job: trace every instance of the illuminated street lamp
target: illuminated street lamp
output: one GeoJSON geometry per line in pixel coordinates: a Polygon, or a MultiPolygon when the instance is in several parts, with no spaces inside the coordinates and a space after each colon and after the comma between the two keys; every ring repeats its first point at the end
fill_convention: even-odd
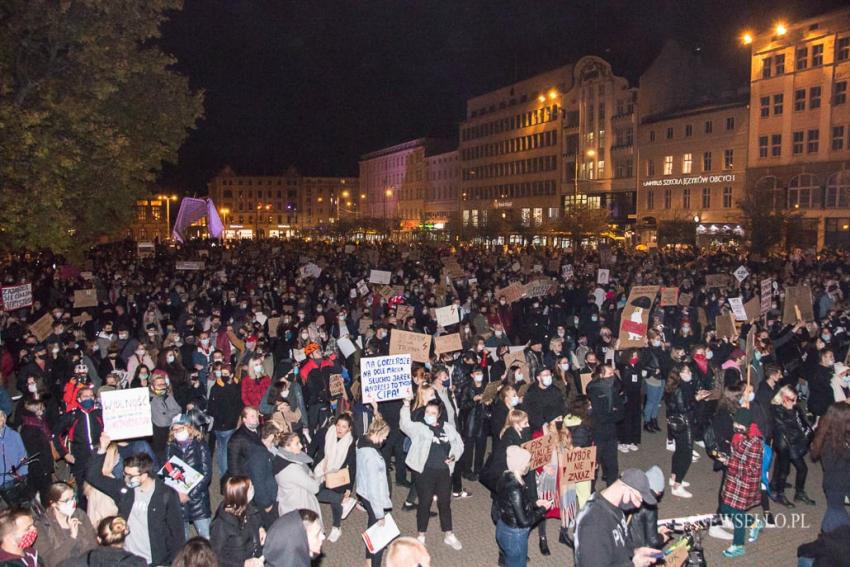
{"type": "Polygon", "coordinates": [[[171,231],[170,218],[170,201],[176,201],[178,197],[175,195],[158,195],[157,198],[165,201],[166,205],[167,229],[169,239],[171,238],[170,231],[171,231]]]}
{"type": "Polygon", "coordinates": [[[392,198],[393,194],[393,190],[389,188],[385,190],[384,211],[384,218],[386,219],[388,218],[387,211],[387,203],[390,198],[392,198]]]}
{"type": "Polygon", "coordinates": [[[787,33],[787,29],[784,23],[779,22],[781,23],[777,23],[775,28],[775,32],[777,36],[783,36],[787,33]]]}
{"type": "Polygon", "coordinates": [[[746,45],[750,45],[753,41],[753,37],[751,33],[749,32],[744,32],[742,35],[741,40],[742,44],[746,45]]]}

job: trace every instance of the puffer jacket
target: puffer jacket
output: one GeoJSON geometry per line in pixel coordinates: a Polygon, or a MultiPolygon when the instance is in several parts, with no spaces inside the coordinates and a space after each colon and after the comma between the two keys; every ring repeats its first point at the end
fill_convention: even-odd
{"type": "Polygon", "coordinates": [[[780,405],[771,405],[774,429],[774,449],[778,452],[787,452],[794,459],[803,457],[808,451],[812,430],[807,420],[797,406],[789,410],[780,405]]]}
{"type": "Polygon", "coordinates": [[[167,447],[167,458],[176,457],[180,459],[199,473],[203,475],[203,479],[189,494],[189,501],[182,505],[184,521],[192,521],[211,517],[211,509],[209,491],[209,486],[212,478],[211,459],[208,445],[199,440],[192,440],[185,445],[174,442],[169,443],[167,447]]]}
{"type": "Polygon", "coordinates": [[[505,471],[499,480],[496,498],[496,502],[499,512],[499,517],[503,523],[512,528],[530,528],[543,519],[547,512],[545,508],[538,506],[531,499],[525,485],[520,483],[513,472],[505,471]]]}
{"type": "Polygon", "coordinates": [[[262,555],[262,547],[259,541],[259,533],[262,523],[259,510],[250,502],[245,517],[241,519],[224,509],[223,504],[219,506],[211,525],[210,534],[210,542],[221,567],[243,567],[245,560],[262,555]]]}

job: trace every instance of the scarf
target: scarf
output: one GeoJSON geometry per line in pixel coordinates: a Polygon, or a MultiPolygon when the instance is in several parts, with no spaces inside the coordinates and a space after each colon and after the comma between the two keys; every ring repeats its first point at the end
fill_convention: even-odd
{"type": "Polygon", "coordinates": [[[347,433],[341,440],[337,438],[335,427],[330,427],[326,432],[324,444],[324,457],[316,466],[314,470],[319,474],[324,474],[338,471],[344,466],[348,453],[350,447],[353,441],[351,433],[347,433]]]}
{"type": "Polygon", "coordinates": [[[708,374],[708,361],[705,355],[694,355],[693,359],[702,374],[708,374]]]}
{"type": "Polygon", "coordinates": [[[40,419],[33,415],[24,415],[21,422],[23,426],[30,426],[35,428],[41,430],[47,439],[49,439],[53,436],[49,427],[46,423],[44,419],[40,419]]]}
{"type": "Polygon", "coordinates": [[[278,455],[284,459],[293,463],[298,463],[300,464],[309,465],[313,463],[313,460],[310,456],[303,452],[298,453],[294,453],[281,448],[278,451],[278,455]]]}

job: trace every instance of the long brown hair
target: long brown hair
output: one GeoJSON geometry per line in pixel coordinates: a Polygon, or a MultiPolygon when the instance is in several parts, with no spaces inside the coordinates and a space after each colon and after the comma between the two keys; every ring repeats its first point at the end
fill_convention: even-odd
{"type": "Polygon", "coordinates": [[[681,373],[688,365],[680,363],[675,365],[669,372],[665,386],[665,393],[670,394],[675,391],[681,381],[681,373]]]}
{"type": "Polygon", "coordinates": [[[236,475],[228,478],[224,486],[224,497],[223,502],[225,510],[240,519],[244,518],[249,502],[248,497],[248,493],[251,486],[251,481],[248,477],[236,475]]]}
{"type": "Polygon", "coordinates": [[[811,446],[811,456],[813,460],[819,460],[825,452],[842,453],[850,452],[850,404],[841,402],[832,404],[820,420],[811,446]]]}

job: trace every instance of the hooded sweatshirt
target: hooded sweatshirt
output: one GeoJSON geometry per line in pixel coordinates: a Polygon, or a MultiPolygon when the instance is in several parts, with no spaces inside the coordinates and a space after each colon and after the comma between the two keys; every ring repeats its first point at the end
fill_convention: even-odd
{"type": "Polygon", "coordinates": [[[279,517],[270,528],[267,535],[263,553],[267,567],[310,567],[311,563],[309,545],[305,529],[299,513],[296,509],[279,517]]]}

